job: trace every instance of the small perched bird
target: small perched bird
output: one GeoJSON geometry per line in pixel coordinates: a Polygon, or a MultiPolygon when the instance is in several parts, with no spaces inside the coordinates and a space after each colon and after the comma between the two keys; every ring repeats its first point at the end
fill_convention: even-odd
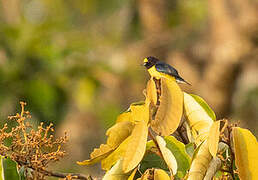
{"type": "Polygon", "coordinates": [[[170,65],[163,62],[154,57],[150,57],[152,56],[145,58],[144,61],[143,65],[147,68],[148,71],[151,76],[157,78],[155,79],[159,79],[162,77],[169,79],[174,80],[179,83],[185,83],[189,85],[192,85],[186,81],[181,77],[179,75],[177,70],[170,65]]]}

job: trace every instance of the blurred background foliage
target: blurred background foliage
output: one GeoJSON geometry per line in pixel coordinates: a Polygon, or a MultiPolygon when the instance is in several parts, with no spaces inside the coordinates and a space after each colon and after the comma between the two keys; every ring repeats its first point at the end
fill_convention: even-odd
{"type": "Polygon", "coordinates": [[[149,77],[144,68],[140,66],[144,57],[152,55],[160,58],[176,67],[180,73],[192,86],[181,86],[185,91],[196,93],[204,97],[215,111],[218,118],[228,117],[231,122],[236,122],[251,129],[257,137],[258,123],[258,27],[257,0],[122,0],[54,0],[0,0],[0,125],[6,122],[7,116],[18,111],[20,100],[28,102],[27,109],[31,111],[33,117],[32,122],[36,125],[41,121],[54,123],[59,134],[66,130],[70,133],[70,139],[68,149],[69,156],[62,165],[54,168],[59,170],[91,173],[96,176],[101,175],[97,168],[82,168],[75,165],[76,160],[86,159],[92,149],[104,141],[104,131],[114,123],[118,114],[127,109],[130,103],[144,99],[142,92],[149,77]]]}

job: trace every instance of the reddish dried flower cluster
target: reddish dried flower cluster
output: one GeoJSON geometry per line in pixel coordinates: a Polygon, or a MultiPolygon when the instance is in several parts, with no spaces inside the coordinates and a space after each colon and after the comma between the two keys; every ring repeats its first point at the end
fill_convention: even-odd
{"type": "Polygon", "coordinates": [[[66,143],[68,139],[66,134],[62,137],[55,139],[52,134],[54,131],[53,124],[49,124],[46,128],[42,122],[35,131],[29,123],[30,122],[25,122],[27,118],[31,118],[29,111],[24,111],[24,107],[27,103],[21,102],[21,107],[22,109],[20,114],[18,113],[14,116],[7,117],[11,120],[14,120],[18,123],[16,127],[14,127],[8,132],[7,124],[4,124],[3,128],[0,131],[0,155],[9,157],[13,160],[17,162],[20,167],[24,167],[28,179],[44,179],[45,176],[49,175],[49,172],[45,170],[48,167],[49,163],[57,161],[65,155],[65,151],[61,150],[61,147],[66,143]],[[7,139],[11,139],[11,143],[9,146],[5,143],[7,139]]]}

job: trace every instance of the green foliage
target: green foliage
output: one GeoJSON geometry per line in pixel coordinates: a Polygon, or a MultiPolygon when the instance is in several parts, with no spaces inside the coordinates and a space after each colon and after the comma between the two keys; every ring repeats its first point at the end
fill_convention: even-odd
{"type": "Polygon", "coordinates": [[[2,168],[1,167],[0,169],[2,169],[1,172],[1,176],[2,180],[20,180],[20,178],[17,168],[17,163],[11,160],[9,157],[5,158],[1,156],[1,160],[2,168]]]}

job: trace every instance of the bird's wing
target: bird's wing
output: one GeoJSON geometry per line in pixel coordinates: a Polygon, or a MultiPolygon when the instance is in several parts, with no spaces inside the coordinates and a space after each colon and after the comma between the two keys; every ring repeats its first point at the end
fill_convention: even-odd
{"type": "Polygon", "coordinates": [[[167,64],[163,62],[160,62],[156,63],[155,67],[157,71],[163,73],[171,75],[177,77],[179,76],[177,70],[168,64],[167,64]]]}

